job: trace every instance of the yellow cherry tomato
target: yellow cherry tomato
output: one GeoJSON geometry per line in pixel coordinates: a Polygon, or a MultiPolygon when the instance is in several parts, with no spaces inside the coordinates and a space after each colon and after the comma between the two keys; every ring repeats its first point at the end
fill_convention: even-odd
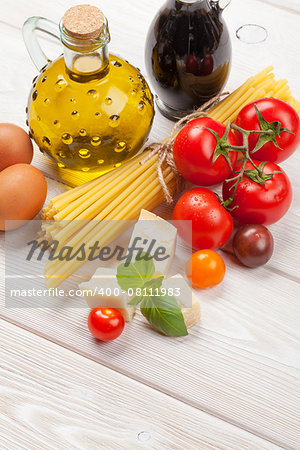
{"type": "Polygon", "coordinates": [[[222,282],[224,278],[226,269],[225,264],[223,260],[219,254],[212,250],[200,250],[193,254],[189,260],[186,265],[186,276],[191,282],[194,288],[199,288],[204,289],[210,287],[215,286],[222,282]]]}

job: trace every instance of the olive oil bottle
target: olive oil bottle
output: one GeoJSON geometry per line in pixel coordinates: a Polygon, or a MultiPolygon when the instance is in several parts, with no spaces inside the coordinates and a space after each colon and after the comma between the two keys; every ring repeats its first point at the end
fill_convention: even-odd
{"type": "Polygon", "coordinates": [[[98,8],[86,5],[73,7],[66,12],[59,26],[60,32],[54,23],[42,18],[32,17],[24,24],[23,33],[26,45],[33,60],[41,73],[34,79],[27,109],[28,121],[31,136],[42,151],[61,168],[66,168],[84,172],[92,172],[103,173],[121,165],[125,161],[134,156],[143,146],[151,127],[154,114],[153,98],[149,88],[140,71],[121,58],[108,52],[110,37],[107,20],[98,8]],[[61,40],[65,53],[52,63],[46,59],[33,33],[37,28],[61,40]]]}

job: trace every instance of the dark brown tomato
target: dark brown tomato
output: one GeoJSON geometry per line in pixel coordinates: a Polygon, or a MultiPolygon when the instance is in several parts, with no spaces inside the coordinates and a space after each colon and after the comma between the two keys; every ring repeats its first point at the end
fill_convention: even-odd
{"type": "Polygon", "coordinates": [[[233,241],[233,250],[238,260],[244,265],[251,268],[255,268],[264,265],[271,259],[274,248],[274,242],[273,237],[269,230],[264,225],[258,225],[253,224],[249,225],[246,225],[239,229],[235,235],[233,241]]]}

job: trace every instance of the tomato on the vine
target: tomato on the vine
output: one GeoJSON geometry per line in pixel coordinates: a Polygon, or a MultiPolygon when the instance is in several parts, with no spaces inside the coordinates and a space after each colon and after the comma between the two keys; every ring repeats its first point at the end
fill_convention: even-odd
{"type": "MultiPolygon", "coordinates": [[[[251,134],[249,137],[249,148],[251,156],[259,161],[269,161],[277,163],[284,161],[293,154],[300,142],[300,119],[296,110],[287,103],[279,99],[273,98],[264,98],[255,101],[244,107],[239,113],[235,122],[238,126],[246,130],[261,130],[268,131],[272,130],[274,132],[269,136],[261,136],[258,134],[251,134]],[[258,115],[254,105],[260,113],[258,115]]],[[[243,138],[241,133],[236,132],[236,138],[238,146],[243,144],[243,138]]]]}
{"type": "MultiPolygon", "coordinates": [[[[253,161],[256,166],[263,167],[263,175],[273,174],[274,175],[261,184],[251,179],[251,173],[254,168],[251,162],[248,161],[245,166],[246,172],[237,187],[233,200],[229,205],[233,217],[241,223],[246,224],[273,224],[282,218],[288,210],[292,201],[292,188],[289,179],[283,170],[277,165],[271,162],[263,163],[257,161],[253,161]]],[[[223,200],[226,201],[232,197],[234,181],[230,181],[223,184],[223,200]]],[[[240,164],[236,167],[236,171],[241,170],[242,164],[240,164]]],[[[254,179],[258,175],[253,172],[254,179]]]]}
{"type": "Polygon", "coordinates": [[[96,308],[91,311],[89,315],[88,322],[88,327],[92,335],[97,339],[104,341],[110,341],[114,340],[120,336],[124,329],[125,323],[124,318],[119,310],[111,308],[96,308]]]}
{"type": "Polygon", "coordinates": [[[227,145],[236,145],[235,134],[222,124],[208,117],[203,117],[191,121],[184,126],[178,134],[175,140],[173,150],[174,161],[179,173],[187,180],[194,184],[201,186],[212,186],[223,182],[231,173],[237,161],[237,152],[233,151],[228,152],[227,145]],[[211,129],[214,133],[206,129],[211,129]]]}
{"type": "Polygon", "coordinates": [[[205,188],[194,188],[184,193],[176,204],[173,214],[173,221],[179,221],[174,223],[178,230],[179,235],[189,244],[195,249],[199,250],[204,249],[210,249],[215,250],[220,248],[227,242],[231,235],[233,230],[233,221],[231,216],[220,203],[218,197],[211,191],[205,188]],[[192,231],[190,227],[190,221],[192,226],[192,231]]]}

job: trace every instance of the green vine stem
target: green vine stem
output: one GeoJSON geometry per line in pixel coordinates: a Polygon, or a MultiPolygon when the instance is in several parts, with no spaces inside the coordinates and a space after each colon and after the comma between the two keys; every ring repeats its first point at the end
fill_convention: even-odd
{"type": "MultiPolygon", "coordinates": [[[[247,157],[249,154],[249,144],[248,140],[249,136],[249,132],[246,131],[238,127],[231,123],[230,127],[235,130],[241,132],[243,136],[243,146],[240,146],[238,151],[240,151],[244,153],[243,163],[240,172],[232,172],[237,175],[225,181],[228,182],[235,181],[235,183],[231,186],[230,190],[232,190],[232,196],[228,200],[223,202],[222,205],[227,209],[231,211],[237,207],[229,209],[229,206],[233,201],[237,188],[242,179],[243,178],[247,161],[247,157]]],[[[237,147],[228,145],[227,148],[230,152],[231,150],[237,151],[237,147]]]]}
{"type": "Polygon", "coordinates": [[[243,161],[241,169],[237,172],[233,172],[234,177],[227,179],[226,182],[230,182],[235,181],[235,183],[231,186],[232,194],[230,198],[222,203],[223,206],[230,211],[232,211],[239,207],[237,206],[230,208],[230,204],[233,202],[235,194],[239,184],[242,180],[245,174],[251,179],[259,184],[263,185],[268,180],[272,178],[275,172],[272,174],[264,174],[263,171],[264,167],[267,162],[262,162],[258,167],[254,162],[250,154],[249,145],[249,136],[253,134],[259,134],[262,136],[269,136],[270,138],[274,135],[274,131],[270,130],[246,130],[233,123],[234,124],[229,124],[230,128],[241,133],[243,137],[243,146],[236,146],[226,145],[226,149],[229,151],[239,151],[243,153],[243,161]],[[253,170],[246,170],[246,165],[249,161],[253,167],[253,170]]]}
{"type": "Polygon", "coordinates": [[[250,154],[249,141],[250,135],[255,134],[259,135],[258,141],[255,147],[251,152],[254,153],[264,146],[267,142],[271,142],[280,149],[276,139],[283,131],[293,134],[290,130],[281,127],[281,123],[277,121],[272,123],[267,121],[258,109],[256,104],[254,106],[260,126],[260,130],[246,130],[242,128],[234,123],[228,123],[226,130],[222,138],[214,130],[204,127],[208,130],[216,137],[217,143],[212,162],[213,164],[219,156],[223,155],[228,162],[229,166],[232,168],[231,161],[229,155],[229,151],[238,151],[243,153],[243,160],[242,165],[239,171],[233,171],[233,177],[225,180],[225,182],[235,182],[230,188],[232,194],[230,198],[221,204],[230,212],[239,206],[232,208],[229,207],[233,201],[239,184],[242,180],[244,176],[261,185],[264,185],[266,181],[271,179],[276,173],[280,173],[280,171],[275,171],[270,174],[264,174],[263,170],[268,161],[261,162],[257,167],[250,154]],[[227,140],[230,130],[231,129],[242,134],[243,140],[243,146],[233,146],[227,143],[227,140]],[[247,170],[246,169],[247,162],[251,163],[253,169],[247,170]]]}

